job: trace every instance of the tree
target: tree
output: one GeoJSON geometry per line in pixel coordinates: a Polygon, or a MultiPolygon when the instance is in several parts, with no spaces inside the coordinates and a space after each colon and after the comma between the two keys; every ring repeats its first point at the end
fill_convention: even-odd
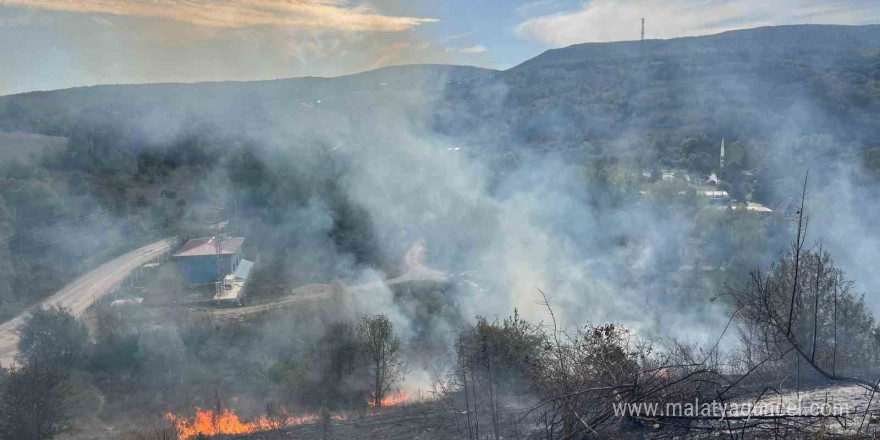
{"type": "Polygon", "coordinates": [[[698,211],[694,218],[695,226],[692,231],[692,237],[699,239],[703,246],[702,256],[712,265],[725,267],[736,274],[747,274],[749,269],[769,261],[764,261],[768,253],[767,236],[767,223],[766,218],[759,214],[747,210],[745,205],[740,204],[735,210],[720,209],[716,206],[706,206],[698,211]]]}
{"type": "Polygon", "coordinates": [[[601,433],[603,429],[614,429],[612,420],[608,416],[612,402],[621,401],[638,401],[645,398],[642,393],[648,394],[648,381],[639,379],[640,373],[645,367],[639,363],[639,352],[631,334],[624,328],[610,324],[599,326],[587,326],[572,333],[560,331],[554,328],[548,344],[539,361],[535,363],[531,374],[535,389],[549,404],[545,409],[549,432],[556,434],[551,438],[579,438],[585,434],[584,430],[601,433]],[[636,384],[629,391],[616,387],[624,384],[636,384]]]}
{"type": "Polygon", "coordinates": [[[353,325],[347,322],[337,322],[330,325],[319,342],[320,358],[324,366],[323,385],[322,389],[331,394],[328,400],[344,400],[356,373],[360,359],[358,344],[353,325]]]}
{"type": "Polygon", "coordinates": [[[778,369],[779,365],[800,369],[801,363],[828,380],[859,385],[873,391],[878,391],[878,385],[860,378],[860,371],[876,362],[878,355],[875,321],[863,298],[852,293],[853,282],[847,279],[843,271],[835,266],[829,253],[820,248],[815,251],[805,248],[807,223],[805,204],[807,182],[805,178],[798,218],[797,234],[790,250],[781,256],[778,262],[765,272],[753,271],[745,284],[727,289],[727,293],[746,331],[749,357],[756,360],[744,367],[751,370],[764,365],[778,369]]]}
{"type": "Polygon", "coordinates": [[[503,418],[501,401],[507,396],[528,391],[529,362],[538,358],[546,338],[539,328],[521,319],[515,309],[513,317],[504,319],[502,323],[495,322],[490,324],[485,318],[477,316],[476,324],[460,331],[455,345],[457,360],[453,385],[463,393],[466,417],[466,427],[469,439],[479,439],[482,422],[480,416],[487,417],[495,439],[502,438],[501,418],[503,418]]]}
{"type": "Polygon", "coordinates": [[[370,365],[372,376],[371,392],[372,396],[372,406],[381,408],[383,399],[390,390],[392,385],[396,382],[404,379],[406,373],[404,364],[401,358],[400,341],[394,332],[393,325],[384,313],[373,316],[365,316],[359,325],[359,331],[361,348],[370,365]]]}
{"type": "Polygon", "coordinates": [[[678,153],[678,163],[686,169],[696,171],[707,174],[718,168],[719,162],[720,144],[717,144],[702,136],[684,139],[679,146],[678,153]]]}
{"type": "Polygon", "coordinates": [[[788,252],[765,274],[754,271],[746,284],[728,291],[746,327],[758,338],[755,349],[762,351],[759,360],[770,359],[776,363],[796,361],[798,355],[820,374],[834,380],[840,373],[859,374],[862,369],[876,361],[878,352],[874,338],[875,320],[863,297],[852,292],[853,282],[847,279],[843,271],[835,266],[829,252],[801,250],[799,257],[799,264],[795,265],[795,252],[788,252]],[[791,292],[795,292],[792,305],[791,292]]]}
{"type": "Polygon", "coordinates": [[[94,306],[95,326],[95,344],[90,359],[90,367],[95,371],[118,372],[135,367],[138,363],[137,355],[138,349],[138,339],[137,330],[132,321],[132,317],[126,315],[126,308],[112,307],[110,300],[101,300],[94,306]]]}
{"type": "Polygon", "coordinates": [[[84,357],[86,350],[88,338],[88,331],[85,325],[76,320],[66,308],[59,306],[53,306],[46,308],[40,308],[30,314],[18,328],[20,335],[18,347],[21,356],[26,363],[38,362],[43,366],[49,368],[58,368],[63,371],[67,370],[80,364],[84,357]]]}
{"type": "Polygon", "coordinates": [[[312,347],[300,357],[280,362],[274,367],[275,380],[281,384],[289,398],[311,409],[325,408],[330,410],[359,408],[364,406],[364,386],[366,379],[364,358],[356,325],[343,321],[328,324],[325,328],[322,335],[311,343],[312,347]]]}
{"type": "Polygon", "coordinates": [[[0,397],[0,439],[31,440],[47,440],[64,431],[67,427],[66,398],[69,394],[68,385],[63,374],[55,368],[42,365],[37,360],[27,364],[7,370],[3,381],[3,391],[0,397]]]}

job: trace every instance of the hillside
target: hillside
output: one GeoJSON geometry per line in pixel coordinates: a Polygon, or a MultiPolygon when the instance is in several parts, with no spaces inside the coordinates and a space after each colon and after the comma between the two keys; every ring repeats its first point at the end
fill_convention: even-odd
{"type": "MultiPolygon", "coordinates": [[[[63,224],[66,217],[91,219],[97,209],[123,218],[124,231],[135,221],[143,243],[199,223],[217,203],[231,210],[230,193],[238,197],[242,214],[256,216],[272,225],[282,223],[292,206],[305,206],[315,199],[330,200],[332,240],[363,264],[382,253],[368,216],[347,193],[351,170],[364,161],[353,153],[376,147],[375,164],[390,163],[402,157],[394,152],[415,141],[441,151],[453,146],[483,157],[499,179],[522,163],[537,163],[554,156],[576,165],[600,191],[592,203],[605,203],[636,188],[631,176],[661,167],[677,168],[704,176],[717,170],[720,139],[729,142],[725,182],[732,197],[778,206],[796,193],[802,171],[810,167],[819,186],[855,164],[880,176],[880,26],[784,26],[743,30],[702,37],[578,45],[548,51],[504,72],[460,66],[422,65],[390,67],[337,78],[295,78],[266,81],[183,84],[109,85],[0,96],[0,131],[31,133],[68,139],[65,150],[46,155],[32,174],[20,175],[46,197],[34,198],[20,191],[20,184],[10,179],[3,195],[18,228],[63,224]]],[[[42,231],[36,234],[17,233],[14,251],[34,250],[49,253],[42,231]]],[[[5,146],[26,158],[27,143],[5,146]]],[[[268,235],[250,242],[278,245],[278,238],[268,235]]],[[[323,277],[303,277],[302,282],[324,282],[323,277]]],[[[33,283],[22,280],[18,282],[27,291],[33,283]]]]}
{"type": "Polygon", "coordinates": [[[26,161],[31,154],[38,155],[47,150],[57,151],[63,149],[66,145],[67,139],[60,137],[47,136],[23,132],[12,132],[10,133],[0,132],[0,160],[13,160],[26,161]]]}
{"type": "Polygon", "coordinates": [[[876,50],[880,41],[880,25],[854,26],[814,25],[789,25],[737,30],[707,36],[654,40],[607,43],[587,43],[549,50],[538,56],[524,62],[509,70],[514,71],[546,67],[575,66],[582,63],[598,63],[613,58],[626,58],[672,56],[702,53],[730,54],[736,52],[754,54],[793,51],[808,55],[835,53],[866,50],[876,50]]]}
{"type": "MultiPolygon", "coordinates": [[[[267,81],[184,84],[107,85],[0,97],[0,131],[34,133],[70,139],[64,152],[46,157],[42,166],[62,173],[34,175],[69,183],[52,185],[61,204],[66,193],[96,196],[98,207],[131,213],[129,201],[149,213],[142,186],[151,186],[150,193],[160,194],[175,182],[189,182],[230,162],[229,178],[242,198],[257,205],[261,216],[266,204],[282,206],[282,202],[266,197],[280,185],[252,177],[255,169],[264,173],[294,156],[297,172],[292,178],[280,169],[276,177],[292,187],[289,198],[305,203],[313,196],[342,191],[336,186],[322,187],[326,154],[342,146],[354,149],[368,142],[390,151],[400,141],[389,134],[414,133],[442,149],[460,145],[470,154],[487,156],[491,167],[503,169],[528,158],[539,160],[548,151],[593,170],[591,179],[608,183],[615,163],[622,170],[674,167],[705,175],[717,170],[720,139],[728,141],[727,177],[732,195],[740,200],[749,194],[773,207],[787,199],[798,185],[787,170],[812,168],[818,178],[836,173],[833,167],[858,162],[875,173],[880,166],[880,26],[783,26],[736,31],[704,37],[577,45],[548,51],[504,72],[460,66],[426,65],[391,67],[338,78],[296,78],[267,81]],[[295,144],[308,153],[290,151],[295,144]]],[[[39,210],[21,209],[37,226],[57,223],[66,208],[55,207],[52,215],[41,215],[39,210]]],[[[158,217],[144,224],[144,229],[169,228],[177,222],[158,217]]],[[[340,176],[351,164],[339,156],[329,175],[340,176]]],[[[349,218],[346,201],[332,204],[338,218],[349,218]]],[[[161,210],[174,213],[195,200],[189,197],[161,210]]],[[[209,184],[191,190],[205,202],[209,184]]],[[[10,189],[7,204],[27,203],[10,189]]],[[[334,235],[334,239],[351,244],[358,241],[334,235]]],[[[93,205],[83,206],[76,211],[91,212],[93,205]]]]}
{"type": "Polygon", "coordinates": [[[46,423],[67,439],[338,438],[709,438],[738,431],[759,439],[783,430],[814,438],[827,432],[828,412],[783,416],[753,413],[640,415],[642,405],[777,400],[832,381],[853,385],[839,394],[868,405],[841,410],[841,435],[861,428],[874,400],[880,359],[879,279],[872,257],[880,246],[880,26],[792,26],[743,30],[705,37],[582,45],[552,50],[505,71],[436,64],[390,67],[342,77],[186,84],[105,85],[0,97],[0,287],[0,318],[18,317],[6,324],[8,352],[19,352],[19,365],[0,365],[0,438],[50,438],[15,434],[46,423]],[[199,256],[177,255],[138,268],[142,246],[166,236],[208,245],[199,256]],[[39,309],[55,292],[76,307],[39,309]],[[213,299],[221,292],[235,292],[236,306],[213,299]],[[231,252],[222,244],[227,233],[237,244],[231,252]],[[33,412],[34,402],[56,411],[33,412]]]}
{"type": "MultiPolygon", "coordinates": [[[[21,196],[14,181],[3,196],[20,225],[46,226],[61,223],[65,216],[87,217],[97,209],[126,215],[126,221],[141,220],[142,243],[156,238],[156,229],[174,233],[197,217],[184,212],[209,210],[212,203],[230,204],[223,191],[237,192],[243,212],[280,223],[289,204],[307,204],[314,197],[333,200],[333,240],[365,261],[379,253],[366,223],[350,219],[364,215],[335,182],[358,160],[335,155],[329,169],[326,160],[337,148],[356,150],[369,145],[391,154],[411,134],[440,150],[460,146],[469,154],[486,156],[488,167],[505,172],[525,161],[541,162],[549,152],[585,169],[589,180],[611,194],[637,170],[673,167],[704,175],[717,171],[720,140],[728,140],[727,182],[734,199],[749,197],[775,207],[797,192],[798,178],[788,171],[811,168],[820,183],[839,173],[837,167],[855,163],[880,176],[880,26],[869,26],[784,26],[743,30],[702,37],[578,45],[551,50],[504,72],[460,66],[422,65],[391,67],[338,78],[295,78],[266,81],[181,84],[108,85],[0,96],[0,132],[24,132],[69,139],[63,152],[44,156],[41,166],[54,172],[30,174],[39,189],[50,188],[47,207],[25,207],[35,199],[21,196]],[[205,174],[235,186],[227,189],[203,180],[205,174]],[[268,196],[288,187],[285,200],[268,196]],[[158,194],[178,194],[182,200],[162,199],[158,194]],[[71,209],[67,203],[82,199],[82,206],[71,209]],[[291,162],[294,172],[279,166],[291,162]],[[159,209],[147,200],[161,200],[159,209]]],[[[29,143],[4,146],[26,158],[29,143]]],[[[17,240],[17,249],[27,248],[26,240],[17,240]]]]}
{"type": "Polygon", "coordinates": [[[880,121],[876,117],[880,104],[880,26],[787,26],[734,31],[712,36],[651,41],[577,45],[547,52],[503,73],[509,93],[499,111],[487,116],[509,127],[511,139],[527,144],[576,145],[583,141],[629,136],[655,144],[655,151],[664,159],[664,145],[675,145],[688,136],[703,134],[711,138],[746,139],[762,138],[776,142],[781,137],[826,133],[846,142],[858,141],[869,146],[880,133],[880,121]]]}
{"type": "Polygon", "coordinates": [[[316,108],[342,112],[352,107],[404,99],[407,92],[437,93],[448,81],[469,81],[489,75],[494,71],[469,67],[426,65],[391,67],[338,78],[318,78],[310,77],[248,82],[222,82],[183,84],[104,85],[45,92],[36,92],[0,97],[0,131],[16,130],[55,135],[72,135],[84,124],[118,124],[115,128],[137,130],[139,135],[157,136],[156,131],[168,132],[183,125],[197,121],[214,125],[233,123],[238,127],[252,123],[265,123],[272,119],[308,117],[316,108]],[[95,121],[96,116],[104,121],[95,121]]]}
{"type": "MultiPolygon", "coordinates": [[[[733,138],[772,138],[777,136],[827,133],[847,143],[857,141],[869,146],[880,134],[880,85],[880,26],[781,26],[728,32],[711,36],[637,42],[583,44],[548,51],[503,73],[473,68],[433,65],[393,67],[340,78],[295,78],[275,81],[103,86],[21,94],[0,98],[0,130],[71,136],[83,124],[99,114],[101,119],[120,120],[160,143],[169,141],[156,134],[197,120],[224,126],[231,123],[240,128],[282,120],[294,132],[304,124],[290,124],[290,118],[310,120],[314,106],[350,118],[370,109],[411,105],[431,109],[430,123],[436,131],[485,146],[539,146],[546,148],[578,146],[585,141],[614,140],[626,135],[655,143],[674,144],[693,134],[733,138]]],[[[661,158],[669,159],[661,146],[653,145],[661,158]]]]}

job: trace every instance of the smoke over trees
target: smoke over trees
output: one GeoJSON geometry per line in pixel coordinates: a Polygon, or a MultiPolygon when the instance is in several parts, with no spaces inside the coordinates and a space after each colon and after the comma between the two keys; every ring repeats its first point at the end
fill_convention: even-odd
{"type": "Polygon", "coordinates": [[[68,428],[67,399],[70,393],[66,378],[58,370],[58,366],[43,366],[37,359],[26,364],[5,370],[0,378],[0,438],[7,439],[38,440],[51,439],[68,428]]]}
{"type": "Polygon", "coordinates": [[[371,384],[371,393],[372,407],[381,407],[392,386],[405,378],[406,369],[401,357],[401,346],[400,339],[395,334],[393,326],[386,315],[381,314],[371,317],[364,317],[358,325],[359,342],[369,365],[371,384]]]}
{"type": "Polygon", "coordinates": [[[70,375],[78,368],[83,367],[88,357],[88,334],[85,326],[70,315],[69,311],[60,307],[40,308],[31,313],[19,327],[20,339],[19,344],[20,362],[6,368],[0,368],[0,439],[44,440],[52,438],[69,428],[69,399],[74,393],[70,384],[70,375]]]}
{"type": "Polygon", "coordinates": [[[362,393],[358,392],[358,387],[362,380],[362,368],[363,361],[358,336],[355,332],[356,328],[352,323],[343,321],[330,324],[314,349],[321,352],[315,356],[316,361],[309,364],[316,368],[324,373],[320,379],[319,389],[326,395],[320,397],[326,408],[344,401],[347,405],[357,406],[359,399],[363,399],[362,393]]]}
{"type": "MultiPolygon", "coordinates": [[[[26,163],[11,160],[0,165],[0,317],[12,317],[114,255],[159,238],[213,236],[225,220],[229,232],[247,237],[245,256],[257,262],[249,284],[254,309],[225,310],[167,271],[130,293],[144,304],[98,302],[80,322],[61,309],[36,309],[21,329],[22,365],[8,370],[6,404],[21,400],[23,377],[40,378],[45,405],[58,403],[66,387],[101,404],[82,419],[116,423],[202,407],[282,420],[300,414],[319,417],[328,437],[339,413],[376,411],[399,388],[411,393],[442,377],[437,398],[460,438],[597,438],[657,430],[670,435],[719,432],[716,420],[618,416],[614,405],[753,398],[773,379],[813,375],[862,385],[879,357],[874,292],[880,284],[871,262],[877,246],[878,133],[879,28],[796,27],[735,32],[712,37],[631,44],[581,45],[549,52],[507,71],[441,66],[401,66],[335,79],[306,78],[263,82],[99,87],[0,97],[0,128],[64,136],[67,144],[41,152],[26,163]],[[811,167],[816,181],[814,236],[826,238],[819,248],[803,240],[786,255],[802,170],[811,167]],[[718,154],[725,139],[724,167],[718,154]]],[[[724,434],[741,429],[810,428],[787,419],[765,420],[753,426],[732,419],[724,434]]],[[[47,438],[65,424],[61,412],[48,415],[48,427],[34,427],[24,412],[10,412],[47,438]]]]}
{"type": "Polygon", "coordinates": [[[87,349],[88,331],[84,325],[76,320],[67,309],[57,306],[47,308],[41,308],[31,313],[19,327],[19,351],[24,363],[40,365],[44,368],[67,370],[80,366],[88,356],[87,349]]]}
{"type": "Polygon", "coordinates": [[[834,380],[858,383],[874,388],[874,384],[866,380],[854,381],[852,377],[862,377],[869,365],[875,364],[880,354],[880,334],[873,315],[864,302],[864,295],[857,295],[852,291],[854,283],[846,277],[843,271],[835,266],[831,255],[820,248],[816,250],[803,249],[786,252],[767,272],[755,271],[743,282],[727,291],[736,310],[745,322],[747,331],[742,341],[743,367],[749,369],[761,367],[771,369],[796,370],[799,360],[812,367],[813,372],[834,380]]]}
{"type": "MultiPolygon", "coordinates": [[[[501,427],[508,424],[507,415],[503,410],[503,401],[511,397],[524,394],[529,391],[527,377],[530,371],[531,363],[537,360],[545,342],[545,335],[536,327],[521,319],[516,312],[512,317],[504,319],[502,323],[489,323],[484,317],[477,317],[476,324],[460,331],[455,342],[456,364],[451,380],[445,384],[447,393],[455,389],[463,396],[464,430],[468,439],[484,438],[480,434],[481,426],[484,433],[489,432],[496,439],[501,437],[501,427]]],[[[449,398],[455,404],[453,394],[449,398]]]]}

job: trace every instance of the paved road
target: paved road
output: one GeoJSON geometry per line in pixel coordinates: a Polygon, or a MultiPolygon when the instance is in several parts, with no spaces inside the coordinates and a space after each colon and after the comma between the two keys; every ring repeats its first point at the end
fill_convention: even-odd
{"type": "MultiPolygon", "coordinates": [[[[58,304],[69,309],[74,316],[81,316],[96,299],[108,293],[112,292],[113,288],[126,279],[134,269],[150,261],[171,250],[176,244],[175,238],[158,241],[118,257],[81,276],[56,293],[42,301],[39,305],[54,305],[58,304]]],[[[18,333],[17,328],[29,312],[25,311],[9,321],[0,324],[0,365],[10,365],[17,354],[18,333]]]]}
{"type": "MultiPolygon", "coordinates": [[[[353,285],[343,286],[350,293],[358,293],[377,288],[415,281],[443,281],[448,278],[445,272],[428,267],[426,263],[426,248],[423,242],[416,242],[408,249],[404,256],[404,272],[398,277],[385,280],[353,285]]],[[[223,318],[234,318],[244,315],[263,312],[275,308],[301,302],[331,298],[333,286],[329,284],[309,284],[292,290],[289,294],[272,302],[243,307],[217,309],[212,311],[212,315],[223,318]]]]}

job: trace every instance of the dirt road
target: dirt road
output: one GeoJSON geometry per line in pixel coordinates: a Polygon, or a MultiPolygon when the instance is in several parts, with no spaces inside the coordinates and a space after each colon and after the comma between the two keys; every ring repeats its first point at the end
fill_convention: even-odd
{"type": "MultiPolygon", "coordinates": [[[[447,275],[442,271],[428,267],[426,263],[426,249],[424,243],[417,242],[408,249],[403,258],[404,266],[404,271],[400,276],[385,280],[347,286],[343,287],[350,293],[366,291],[372,289],[414,281],[442,281],[447,279],[447,275]]],[[[272,302],[244,307],[212,310],[212,315],[223,318],[233,318],[244,315],[262,312],[282,306],[309,301],[329,298],[332,294],[332,284],[309,284],[292,290],[289,294],[272,302]]]]}
{"type": "MultiPolygon", "coordinates": [[[[148,245],[118,257],[81,276],[56,293],[42,301],[39,305],[60,305],[70,309],[74,316],[81,316],[96,299],[108,293],[112,292],[113,288],[126,279],[134,269],[170,251],[176,243],[176,239],[166,239],[148,245]]],[[[0,324],[0,364],[9,365],[17,354],[17,348],[18,336],[17,327],[27,315],[29,311],[25,311],[9,321],[0,324]]]]}

